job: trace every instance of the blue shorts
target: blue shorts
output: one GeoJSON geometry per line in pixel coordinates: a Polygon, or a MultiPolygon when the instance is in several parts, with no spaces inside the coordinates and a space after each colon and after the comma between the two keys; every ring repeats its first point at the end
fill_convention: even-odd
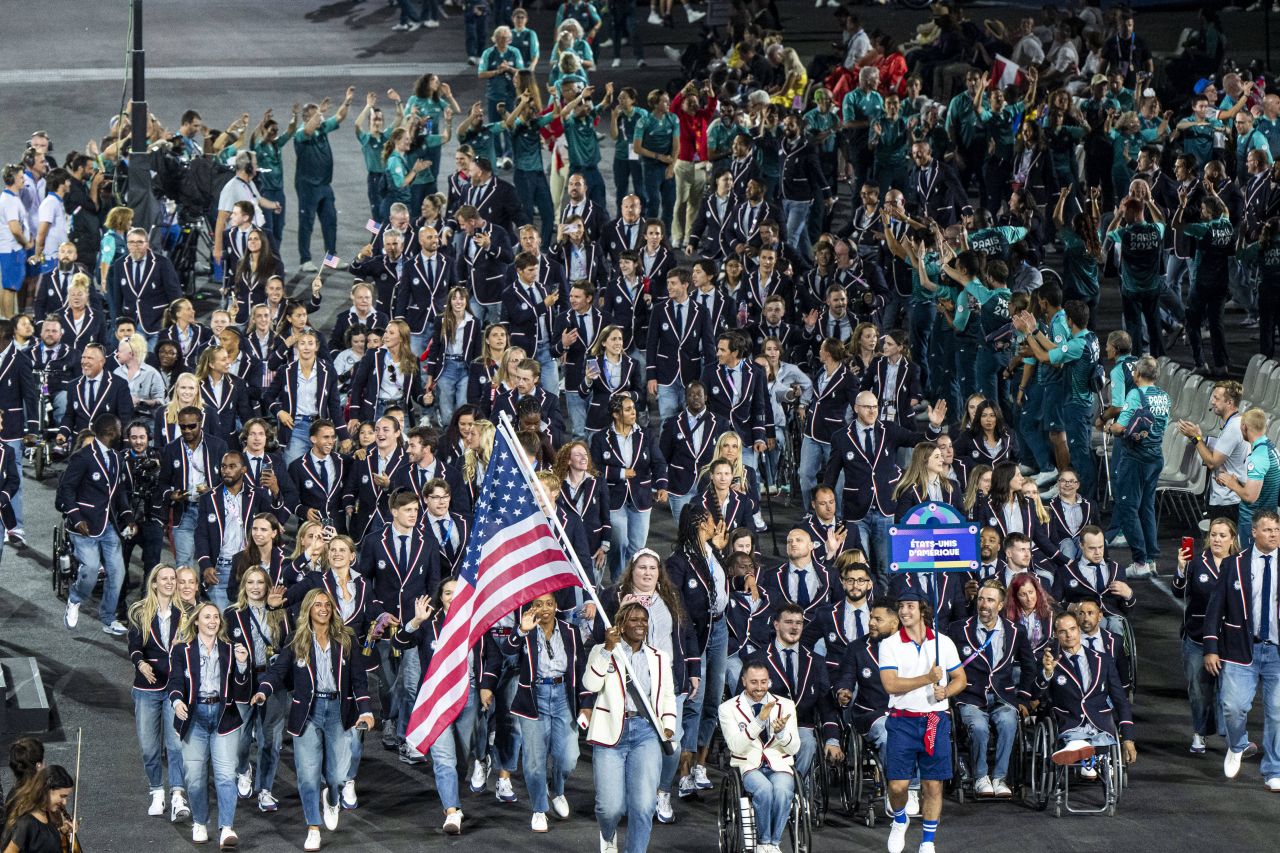
{"type": "Polygon", "coordinates": [[[944,781],[952,779],[952,765],[951,754],[952,744],[950,715],[945,711],[940,713],[933,756],[927,753],[924,744],[924,737],[927,725],[927,717],[901,717],[889,716],[886,721],[887,740],[885,752],[886,760],[886,776],[888,780],[912,780],[918,774],[920,779],[944,781]]]}
{"type": "Polygon", "coordinates": [[[1043,426],[1047,432],[1065,432],[1065,423],[1062,410],[1065,403],[1066,394],[1064,385],[1059,379],[1043,384],[1044,390],[1042,401],[1042,414],[1043,426]]]}
{"type": "Polygon", "coordinates": [[[15,251],[0,254],[0,286],[9,291],[19,291],[27,273],[27,254],[25,250],[19,249],[15,251]]]}

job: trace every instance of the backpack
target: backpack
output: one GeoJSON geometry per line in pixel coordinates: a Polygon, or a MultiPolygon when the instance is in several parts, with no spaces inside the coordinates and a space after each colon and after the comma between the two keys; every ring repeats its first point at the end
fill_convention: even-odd
{"type": "Polygon", "coordinates": [[[1155,423],[1155,417],[1148,405],[1145,392],[1141,388],[1137,389],[1140,396],[1141,404],[1134,412],[1129,423],[1124,430],[1123,437],[1135,445],[1140,445],[1155,423]]]}

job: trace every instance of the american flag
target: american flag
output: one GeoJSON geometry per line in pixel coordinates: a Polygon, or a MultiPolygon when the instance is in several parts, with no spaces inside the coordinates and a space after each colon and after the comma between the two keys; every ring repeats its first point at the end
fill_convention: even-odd
{"type": "Polygon", "coordinates": [[[338,256],[330,254],[326,254],[323,260],[323,266],[335,269],[340,268],[341,261],[338,256]]]}
{"type": "Polygon", "coordinates": [[[538,505],[530,482],[517,462],[504,429],[495,432],[493,450],[475,513],[474,526],[453,598],[437,646],[418,693],[406,730],[406,742],[425,754],[441,733],[453,722],[465,704],[469,682],[470,650],[499,619],[540,595],[582,583],[538,505]]]}

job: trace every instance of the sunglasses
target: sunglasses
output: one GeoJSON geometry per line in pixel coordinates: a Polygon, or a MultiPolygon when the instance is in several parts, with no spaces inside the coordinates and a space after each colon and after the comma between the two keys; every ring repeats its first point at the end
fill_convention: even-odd
{"type": "Polygon", "coordinates": [[[179,424],[179,429],[184,432],[189,431],[193,431],[199,429],[199,424],[179,424]]]}

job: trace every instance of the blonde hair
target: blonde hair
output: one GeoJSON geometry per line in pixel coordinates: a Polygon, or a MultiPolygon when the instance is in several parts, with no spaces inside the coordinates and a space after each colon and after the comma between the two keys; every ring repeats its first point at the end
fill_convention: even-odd
{"type": "Polygon", "coordinates": [[[84,273],[75,273],[72,277],[71,283],[68,289],[82,289],[88,291],[91,284],[89,276],[84,273]]]}
{"type": "Polygon", "coordinates": [[[165,408],[165,424],[176,424],[176,419],[180,410],[188,405],[201,409],[202,415],[202,425],[203,421],[204,404],[199,388],[199,380],[197,376],[189,372],[185,372],[178,375],[170,392],[169,400],[165,408]],[[178,401],[177,395],[178,387],[185,380],[189,380],[196,385],[196,394],[194,400],[189,404],[183,404],[178,401]]]}
{"type": "Polygon", "coordinates": [[[509,345],[498,364],[494,382],[495,386],[503,384],[512,385],[512,379],[508,370],[508,365],[513,363],[518,367],[521,362],[527,359],[527,352],[521,347],[509,345]],[[519,354],[519,359],[515,358],[515,354],[519,354]]]}
{"type": "MultiPolygon", "coordinates": [[[[393,319],[387,323],[387,328],[395,327],[399,335],[400,341],[397,353],[389,351],[400,370],[404,374],[406,386],[409,384],[409,378],[418,370],[418,362],[417,355],[413,352],[411,344],[411,333],[407,322],[401,319],[393,319]]],[[[384,333],[384,348],[386,348],[384,333]]]]}
{"type": "MultiPolygon", "coordinates": [[[[175,592],[174,603],[183,612],[184,618],[187,613],[188,604],[181,599],[180,590],[181,587],[180,580],[184,573],[188,573],[194,577],[198,590],[200,578],[195,569],[189,566],[178,566],[176,572],[179,582],[178,588],[175,592]]],[[[197,599],[195,603],[200,604],[197,592],[197,599]]]]}
{"type": "MultiPolygon", "coordinates": [[[[250,576],[256,574],[261,574],[268,590],[271,588],[271,580],[268,572],[260,566],[252,566],[244,571],[240,578],[237,599],[232,606],[235,610],[243,612],[251,606],[248,596],[247,583],[250,576]]],[[[287,629],[284,609],[268,609],[266,626],[270,634],[269,640],[274,645],[279,646],[287,634],[287,629]]]]}
{"type": "Polygon", "coordinates": [[[1241,425],[1249,428],[1251,432],[1258,434],[1264,433],[1266,429],[1266,414],[1264,410],[1260,408],[1255,407],[1247,410],[1241,416],[1241,425]]]}
{"type": "Polygon", "coordinates": [[[709,475],[711,467],[718,461],[724,461],[731,466],[733,477],[740,480],[744,487],[748,482],[746,471],[743,461],[742,448],[743,444],[742,439],[734,432],[730,431],[722,434],[716,441],[711,462],[701,470],[700,477],[709,475]],[[737,461],[732,461],[723,455],[722,448],[727,442],[735,439],[739,442],[739,451],[737,461]]]}
{"type": "Polygon", "coordinates": [[[127,343],[137,359],[140,363],[144,361],[148,353],[147,339],[138,332],[118,342],[119,343],[127,343]]]}
{"type": "Polygon", "coordinates": [[[205,608],[212,608],[219,618],[219,627],[216,634],[218,640],[224,642],[228,641],[226,633],[226,623],[222,613],[214,603],[210,601],[199,602],[189,612],[184,615],[179,628],[178,641],[189,644],[195,642],[198,634],[198,617],[205,608]]]}
{"type": "Polygon", "coordinates": [[[305,664],[309,662],[314,635],[311,625],[311,611],[317,599],[322,596],[328,599],[333,615],[330,620],[328,631],[330,640],[339,644],[344,655],[350,651],[354,632],[340,619],[338,604],[324,588],[315,588],[306,593],[299,610],[297,624],[293,633],[292,646],[296,661],[305,664]]]}
{"type": "Polygon", "coordinates": [[[482,470],[487,467],[496,433],[496,427],[492,422],[484,419],[475,419],[473,426],[473,430],[478,439],[478,447],[474,449],[468,447],[464,455],[464,474],[466,481],[470,483],[475,482],[477,471],[482,470]]]}
{"type": "Polygon", "coordinates": [[[305,554],[306,549],[304,544],[306,536],[312,528],[318,528],[323,529],[323,525],[315,521],[310,520],[302,522],[296,533],[294,549],[289,558],[294,559],[305,554]]]}
{"type": "Polygon", "coordinates": [[[176,571],[173,566],[165,564],[158,564],[151,571],[143,598],[131,605],[128,610],[128,621],[140,632],[145,636],[152,621],[160,610],[159,596],[156,590],[158,574],[163,570],[175,571],[175,592],[170,605],[177,599],[176,582],[176,571]]]}

